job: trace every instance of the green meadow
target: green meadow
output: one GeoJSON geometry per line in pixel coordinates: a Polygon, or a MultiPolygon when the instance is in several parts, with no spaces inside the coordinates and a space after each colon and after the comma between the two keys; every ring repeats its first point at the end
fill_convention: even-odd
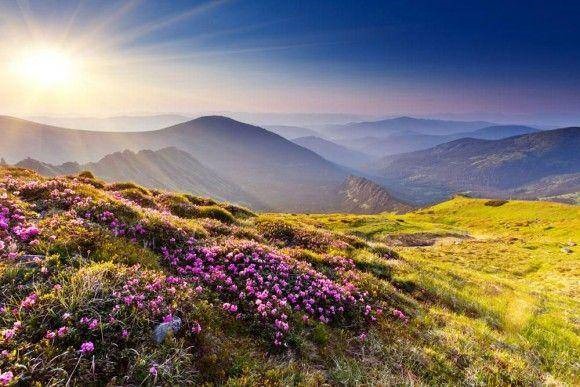
{"type": "MultiPolygon", "coordinates": [[[[389,262],[393,285],[419,302],[416,331],[425,338],[424,348],[442,368],[438,372],[451,372],[462,359],[470,359],[474,379],[486,378],[486,367],[500,367],[513,372],[526,363],[538,370],[538,382],[552,383],[565,382],[578,384],[580,339],[578,328],[580,316],[579,287],[580,281],[580,255],[577,244],[580,240],[580,207],[546,202],[510,201],[506,203],[458,196],[452,200],[404,215],[386,214],[364,216],[343,214],[323,215],[267,215],[291,222],[357,236],[374,243],[387,245],[400,255],[389,262]],[[486,359],[487,364],[476,365],[478,360],[486,359]],[[449,359],[450,351],[456,354],[449,359]]],[[[513,379],[493,382],[517,382],[513,379]]],[[[354,251],[355,261],[360,252],[354,251]]]]}

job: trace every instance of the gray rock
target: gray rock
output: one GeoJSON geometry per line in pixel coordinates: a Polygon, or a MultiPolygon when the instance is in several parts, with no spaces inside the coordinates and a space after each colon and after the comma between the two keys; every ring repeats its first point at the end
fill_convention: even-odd
{"type": "Polygon", "coordinates": [[[177,333],[181,328],[182,322],[179,317],[174,317],[171,321],[162,323],[157,326],[154,331],[154,338],[157,343],[161,343],[165,340],[168,335],[177,333]]]}

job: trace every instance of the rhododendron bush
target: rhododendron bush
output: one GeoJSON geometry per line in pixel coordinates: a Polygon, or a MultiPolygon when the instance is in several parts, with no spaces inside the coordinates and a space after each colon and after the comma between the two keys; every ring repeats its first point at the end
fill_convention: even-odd
{"type": "MultiPolygon", "coordinates": [[[[4,380],[27,382],[38,381],[62,383],[78,375],[92,374],[95,381],[110,377],[133,360],[141,365],[135,369],[156,371],[139,373],[133,369],[125,382],[160,378],[174,368],[160,360],[145,361],[140,351],[167,345],[166,340],[181,340],[182,349],[193,362],[200,357],[207,313],[219,315],[243,335],[263,338],[262,346],[272,352],[294,350],[289,338],[322,325],[348,328],[356,335],[364,338],[364,331],[381,313],[367,293],[359,288],[356,266],[350,259],[329,256],[330,269],[323,273],[315,269],[311,264],[264,244],[274,234],[269,230],[243,232],[251,212],[231,205],[220,207],[210,200],[211,211],[203,210],[205,204],[189,197],[139,190],[130,185],[115,185],[106,190],[89,178],[62,177],[46,179],[35,176],[25,178],[6,175],[0,183],[0,256],[4,272],[10,264],[12,272],[3,274],[0,325],[2,351],[0,366],[4,380]],[[153,340],[153,331],[165,325],[171,329],[168,339],[153,340]],[[120,239],[126,242],[122,251],[106,244],[120,239]],[[148,268],[127,262],[143,262],[148,268]],[[230,212],[244,216],[237,220],[230,212]],[[196,219],[194,215],[214,219],[196,219]],[[33,368],[35,361],[43,366],[33,368]]],[[[294,238],[318,251],[348,245],[326,233],[318,242],[296,232],[294,238]]]]}

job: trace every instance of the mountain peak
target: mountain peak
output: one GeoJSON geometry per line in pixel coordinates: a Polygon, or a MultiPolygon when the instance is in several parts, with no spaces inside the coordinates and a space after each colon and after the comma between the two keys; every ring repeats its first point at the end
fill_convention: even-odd
{"type": "Polygon", "coordinates": [[[187,122],[185,123],[189,123],[210,124],[243,124],[242,122],[234,120],[234,119],[224,116],[218,115],[212,115],[210,116],[202,116],[194,119],[187,122]]]}

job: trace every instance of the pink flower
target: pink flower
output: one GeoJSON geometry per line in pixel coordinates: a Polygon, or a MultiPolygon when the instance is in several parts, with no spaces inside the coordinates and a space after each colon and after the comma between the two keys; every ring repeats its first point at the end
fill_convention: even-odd
{"type": "Polygon", "coordinates": [[[198,334],[200,333],[202,329],[200,324],[196,321],[193,324],[192,328],[191,330],[193,334],[198,334]]]}
{"type": "Polygon", "coordinates": [[[98,329],[99,323],[97,319],[93,319],[93,321],[92,319],[88,325],[88,328],[92,330],[98,329]]]}
{"type": "Polygon", "coordinates": [[[4,340],[8,341],[9,340],[15,335],[16,331],[15,329],[6,329],[3,334],[4,338],[4,340]]]}
{"type": "Polygon", "coordinates": [[[408,322],[408,318],[404,313],[397,309],[394,309],[392,313],[393,313],[393,315],[401,320],[405,321],[403,322],[408,322]]]}
{"type": "Polygon", "coordinates": [[[82,354],[88,354],[94,351],[94,345],[92,342],[88,341],[81,344],[80,351],[82,354]]]}
{"type": "Polygon", "coordinates": [[[58,328],[57,333],[58,337],[64,337],[68,332],[68,327],[65,326],[58,328]]]}
{"type": "Polygon", "coordinates": [[[32,293],[26,297],[21,303],[21,307],[25,309],[29,309],[32,308],[33,305],[36,304],[38,297],[35,293],[32,293]]]}
{"type": "Polygon", "coordinates": [[[122,338],[126,340],[129,336],[129,332],[125,329],[123,329],[122,332],[121,337],[122,335],[122,338]]]}
{"type": "Polygon", "coordinates": [[[71,314],[67,312],[63,314],[62,317],[63,320],[67,320],[70,319],[71,315],[71,314]]]}
{"type": "Polygon", "coordinates": [[[54,339],[56,337],[56,333],[53,331],[47,331],[45,335],[45,339],[46,338],[50,340],[54,339]]]}
{"type": "Polygon", "coordinates": [[[154,365],[150,367],[149,371],[152,376],[156,377],[158,375],[158,371],[156,367],[156,365],[155,367],[154,365]]]}
{"type": "Polygon", "coordinates": [[[12,380],[14,376],[12,372],[10,371],[6,371],[8,372],[2,373],[0,375],[0,385],[8,385],[12,380]]]}

